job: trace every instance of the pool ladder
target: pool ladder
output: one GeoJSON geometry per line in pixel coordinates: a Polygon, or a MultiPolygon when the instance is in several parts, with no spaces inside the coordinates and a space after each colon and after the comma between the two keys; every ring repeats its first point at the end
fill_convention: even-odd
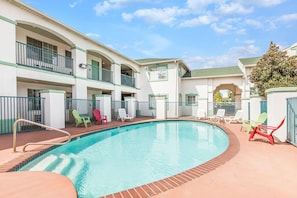
{"type": "Polygon", "coordinates": [[[68,137],[67,141],[59,143],[50,142],[36,143],[27,143],[23,148],[23,152],[25,152],[26,147],[30,145],[63,145],[67,143],[71,140],[71,134],[68,132],[64,130],[59,129],[42,124],[28,120],[24,119],[19,119],[15,121],[13,125],[13,151],[16,152],[16,135],[17,123],[22,122],[24,122],[35,125],[45,128],[45,129],[54,130],[65,134],[69,136],[68,137]]]}

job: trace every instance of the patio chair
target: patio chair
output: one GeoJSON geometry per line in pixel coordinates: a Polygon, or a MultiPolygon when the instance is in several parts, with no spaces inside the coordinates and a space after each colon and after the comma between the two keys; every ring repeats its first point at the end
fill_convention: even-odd
{"type": "Polygon", "coordinates": [[[107,122],[107,116],[105,115],[101,115],[101,114],[100,110],[96,109],[94,109],[93,112],[94,118],[95,116],[96,122],[97,124],[101,124],[105,122],[106,124],[107,122]]]}
{"type": "Polygon", "coordinates": [[[118,108],[118,119],[120,119],[123,123],[125,120],[129,120],[132,121],[133,117],[132,117],[127,114],[125,109],[124,108],[120,108],[119,110],[118,108]]]}
{"type": "Polygon", "coordinates": [[[237,123],[242,122],[242,110],[237,110],[236,114],[234,116],[230,116],[225,118],[225,121],[229,123],[236,122],[237,123]]]}
{"type": "Polygon", "coordinates": [[[76,127],[80,125],[80,124],[84,124],[85,128],[86,128],[89,126],[87,125],[91,123],[90,117],[88,116],[80,116],[77,110],[74,109],[72,112],[73,116],[75,120],[76,127]]]}
{"type": "Polygon", "coordinates": [[[249,133],[250,133],[251,129],[254,129],[257,125],[262,124],[267,120],[267,114],[268,113],[264,112],[260,114],[257,120],[243,120],[241,128],[241,132],[243,128],[246,128],[246,132],[249,133]]]}
{"type": "Polygon", "coordinates": [[[220,123],[223,122],[224,124],[225,110],[226,109],[218,109],[216,115],[208,117],[211,121],[219,121],[220,123]]]}
{"type": "Polygon", "coordinates": [[[207,119],[206,115],[206,111],[203,109],[197,109],[197,116],[196,114],[197,119],[207,119]]]}
{"type": "Polygon", "coordinates": [[[283,124],[285,120],[285,118],[283,118],[283,119],[277,127],[264,125],[260,125],[256,126],[254,130],[251,133],[249,139],[249,141],[255,137],[253,136],[257,134],[259,135],[267,138],[272,145],[274,145],[275,141],[274,140],[273,133],[279,129],[283,124]]]}

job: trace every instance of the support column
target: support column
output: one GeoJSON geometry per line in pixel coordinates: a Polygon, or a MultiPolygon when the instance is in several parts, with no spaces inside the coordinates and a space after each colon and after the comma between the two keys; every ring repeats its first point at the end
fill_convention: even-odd
{"type": "Polygon", "coordinates": [[[263,99],[261,96],[257,95],[253,95],[252,97],[251,95],[250,102],[250,120],[257,120],[261,111],[260,101],[264,100],[263,99]]]}
{"type": "Polygon", "coordinates": [[[72,85],[72,97],[75,99],[87,99],[87,86],[85,85],[85,81],[81,79],[76,79],[76,83],[73,87],[72,85]]]}
{"type": "Polygon", "coordinates": [[[97,94],[96,96],[95,94],[96,100],[100,100],[100,109],[101,115],[106,115],[107,117],[107,122],[110,122],[111,120],[111,95],[103,94],[97,94]]]}
{"type": "Polygon", "coordinates": [[[127,114],[132,117],[134,117],[132,118],[136,117],[136,99],[133,97],[125,97],[124,100],[127,105],[127,114]]]}
{"type": "Polygon", "coordinates": [[[0,95],[5,96],[17,96],[17,89],[16,66],[16,26],[16,22],[10,19],[9,19],[2,16],[0,18],[0,24],[1,30],[5,30],[6,31],[1,31],[0,42],[2,47],[0,47],[0,85],[1,83],[0,95]]]}
{"type": "Polygon", "coordinates": [[[241,108],[243,113],[242,114],[242,119],[244,120],[248,120],[250,119],[249,112],[249,101],[251,100],[247,99],[242,99],[241,102],[241,108]]]}
{"type": "Polygon", "coordinates": [[[166,102],[165,98],[156,98],[156,119],[166,119],[166,102]]]}
{"type": "Polygon", "coordinates": [[[45,98],[44,103],[44,123],[49,126],[60,129],[61,128],[65,128],[65,106],[64,99],[65,91],[55,90],[43,90],[41,91],[40,91],[42,99],[43,98],[45,98]]]}

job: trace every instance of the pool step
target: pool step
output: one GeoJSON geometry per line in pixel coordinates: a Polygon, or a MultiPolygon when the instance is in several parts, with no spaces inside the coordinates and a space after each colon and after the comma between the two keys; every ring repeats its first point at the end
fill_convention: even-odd
{"type": "Polygon", "coordinates": [[[70,159],[72,158],[64,154],[61,154],[59,157],[59,161],[58,165],[54,167],[54,169],[50,172],[60,173],[58,174],[63,174],[64,171],[66,171],[70,164],[72,159],[70,159]]]}
{"type": "Polygon", "coordinates": [[[55,162],[58,158],[57,156],[53,155],[49,155],[39,162],[34,166],[29,169],[31,171],[40,171],[47,170],[47,169],[50,165],[51,164],[55,162]]]}
{"type": "Polygon", "coordinates": [[[88,171],[88,166],[87,164],[83,159],[79,159],[75,154],[67,154],[69,155],[63,154],[56,156],[50,153],[50,155],[46,157],[28,170],[33,171],[46,171],[53,172],[64,175],[71,179],[73,183],[76,187],[78,192],[84,193],[84,185],[86,172],[88,171]]]}

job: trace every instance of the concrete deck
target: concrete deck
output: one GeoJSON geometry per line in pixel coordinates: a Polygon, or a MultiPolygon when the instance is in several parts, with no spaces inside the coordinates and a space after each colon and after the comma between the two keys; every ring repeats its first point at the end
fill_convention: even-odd
{"type": "MultiPolygon", "coordinates": [[[[248,141],[249,135],[240,131],[240,124],[226,124],[221,125],[227,132],[232,141],[226,153],[204,166],[193,170],[193,176],[188,172],[182,175],[190,179],[184,180],[180,177],[183,181],[175,185],[167,187],[163,184],[163,188],[153,185],[147,185],[150,190],[156,192],[151,194],[147,193],[132,193],[127,191],[124,193],[118,193],[106,197],[154,197],[159,198],[168,197],[172,198],[213,197],[277,197],[295,198],[297,195],[296,191],[297,181],[297,172],[295,168],[297,165],[297,148],[287,143],[277,143],[271,146],[268,141],[257,135],[254,141],[248,141]]],[[[42,197],[46,198],[57,197],[62,197],[69,198],[76,197],[75,190],[70,180],[63,176],[56,174],[43,172],[25,173],[11,172],[7,173],[11,168],[15,168],[27,159],[40,152],[49,146],[28,146],[25,153],[21,152],[21,146],[29,142],[44,141],[48,140],[61,141],[66,138],[54,131],[38,131],[40,132],[21,133],[17,135],[18,152],[14,153],[12,149],[12,135],[0,135],[0,197],[42,197]]],[[[104,125],[93,125],[87,128],[66,127],[73,137],[106,128],[111,128],[116,126],[130,124],[131,122],[124,122],[114,121],[104,125]]],[[[144,119],[134,119],[132,123],[141,122],[144,119]]]]}

